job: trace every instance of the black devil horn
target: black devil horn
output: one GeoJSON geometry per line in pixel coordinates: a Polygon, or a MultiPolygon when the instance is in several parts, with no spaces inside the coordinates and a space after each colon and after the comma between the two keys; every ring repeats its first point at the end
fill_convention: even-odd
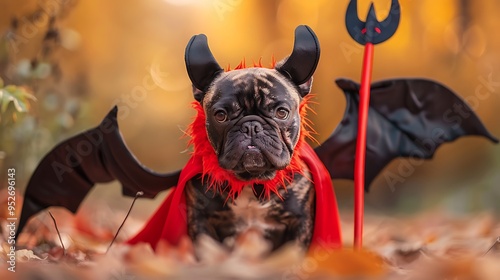
{"type": "Polygon", "coordinates": [[[346,17],[346,24],[348,32],[355,41],[363,45],[367,43],[378,44],[388,40],[396,31],[399,25],[401,13],[399,1],[397,0],[392,0],[389,14],[387,18],[381,22],[377,20],[374,6],[372,2],[365,22],[360,20],[357,13],[357,0],[351,0],[348,6],[346,17]]]}
{"type": "Polygon", "coordinates": [[[316,69],[318,62],[319,62],[320,52],[319,42],[315,34],[309,26],[301,25],[295,29],[295,38],[293,52],[289,57],[282,65],[277,67],[276,69],[287,76],[289,76],[296,85],[300,85],[308,81],[311,77],[316,69]]]}
{"type": "Polygon", "coordinates": [[[201,35],[196,35],[191,38],[186,48],[185,55],[185,62],[187,71],[190,79],[195,87],[203,92],[207,90],[208,87],[216,76],[224,70],[222,69],[215,59],[209,48],[206,35],[200,34],[201,35]]]}

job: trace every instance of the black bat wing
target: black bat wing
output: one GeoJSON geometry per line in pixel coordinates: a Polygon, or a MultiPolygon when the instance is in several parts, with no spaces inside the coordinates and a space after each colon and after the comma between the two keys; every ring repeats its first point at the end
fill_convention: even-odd
{"type": "MultiPolygon", "coordinates": [[[[497,139],[491,135],[473,111],[464,101],[448,88],[434,81],[422,79],[397,79],[377,82],[371,85],[371,97],[368,118],[366,166],[365,175],[365,190],[368,191],[371,183],[384,167],[396,157],[409,157],[421,159],[430,159],[441,144],[453,141],[461,136],[474,135],[486,137],[494,143],[498,143],[497,139]]],[[[329,171],[332,178],[354,179],[354,162],[357,132],[358,118],[359,93],[360,85],[350,80],[344,79],[339,79],[335,82],[344,91],[347,101],[346,110],[342,120],[331,136],[315,150],[329,171]]]]}
{"type": "Polygon", "coordinates": [[[96,183],[104,183],[117,180],[122,184],[122,191],[124,195],[134,197],[138,191],[144,192],[142,197],[154,198],[158,193],[176,185],[179,177],[180,171],[164,174],[155,173],[141,164],[129,150],[124,142],[119,130],[117,119],[118,108],[115,106],[97,127],[86,131],[60,143],[43,158],[30,179],[25,192],[21,216],[17,230],[20,234],[30,217],[51,206],[62,206],[75,213],[84,198],[96,183]]]}

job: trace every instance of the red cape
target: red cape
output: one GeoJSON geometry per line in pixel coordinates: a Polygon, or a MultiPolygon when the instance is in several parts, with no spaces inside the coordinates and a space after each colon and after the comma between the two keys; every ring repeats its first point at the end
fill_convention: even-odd
{"type": "MultiPolygon", "coordinates": [[[[201,156],[193,155],[181,172],[178,184],[172,191],[139,233],[134,237],[126,242],[129,244],[135,244],[143,242],[150,243],[153,248],[156,248],[157,243],[161,240],[167,241],[173,245],[177,245],[183,236],[187,235],[187,213],[184,190],[186,182],[199,174],[203,174],[203,165],[201,156]]],[[[329,173],[312,148],[306,143],[300,146],[299,157],[310,169],[315,188],[316,202],[316,207],[314,229],[311,246],[317,245],[324,246],[331,248],[340,248],[342,243],[341,240],[341,229],[336,200],[332,184],[329,173]]]]}

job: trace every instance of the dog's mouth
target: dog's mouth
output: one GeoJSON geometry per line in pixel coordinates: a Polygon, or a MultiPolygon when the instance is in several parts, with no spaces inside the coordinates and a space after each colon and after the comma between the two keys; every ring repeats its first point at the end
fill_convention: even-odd
{"type": "Polygon", "coordinates": [[[269,162],[266,160],[265,156],[259,148],[253,145],[248,145],[239,162],[233,170],[234,174],[240,179],[245,180],[249,180],[256,179],[265,180],[274,178],[276,172],[269,162]]]}
{"type": "Polygon", "coordinates": [[[262,171],[256,171],[252,172],[248,171],[240,172],[236,172],[234,173],[237,178],[244,181],[257,180],[269,180],[273,179],[276,175],[276,171],[264,170],[262,171]]]}
{"type": "Polygon", "coordinates": [[[289,136],[276,123],[267,121],[258,116],[251,115],[244,117],[236,124],[227,129],[223,134],[224,136],[218,149],[218,158],[220,167],[232,172],[237,178],[245,181],[256,180],[267,180],[274,179],[278,171],[287,167],[290,162],[292,151],[291,145],[287,145],[289,136]]]}

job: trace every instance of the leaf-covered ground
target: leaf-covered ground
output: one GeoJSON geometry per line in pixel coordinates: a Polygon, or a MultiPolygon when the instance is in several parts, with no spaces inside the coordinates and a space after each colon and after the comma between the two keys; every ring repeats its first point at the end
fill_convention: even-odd
{"type": "Polygon", "coordinates": [[[65,211],[52,210],[56,218],[66,250],[62,249],[52,219],[44,212],[32,220],[18,240],[15,273],[8,271],[9,251],[6,215],[2,214],[2,231],[0,279],[35,279],[39,280],[74,279],[215,279],[410,279],[418,280],[441,279],[500,279],[500,245],[495,242],[500,234],[500,221],[488,214],[453,217],[448,215],[432,213],[403,218],[393,218],[385,216],[368,216],[365,225],[365,251],[355,252],[349,249],[352,241],[352,225],[350,216],[343,217],[343,231],[346,249],[334,251],[319,246],[304,254],[297,247],[290,245],[270,254],[268,244],[255,232],[250,231],[236,240],[233,250],[229,250],[205,236],[195,245],[185,238],[177,249],[161,242],[155,253],[146,243],[130,247],[120,243],[141,226],[141,220],[129,219],[120,235],[119,241],[106,253],[107,247],[123,217],[123,213],[113,213],[110,209],[95,209],[74,216],[65,211]]]}

